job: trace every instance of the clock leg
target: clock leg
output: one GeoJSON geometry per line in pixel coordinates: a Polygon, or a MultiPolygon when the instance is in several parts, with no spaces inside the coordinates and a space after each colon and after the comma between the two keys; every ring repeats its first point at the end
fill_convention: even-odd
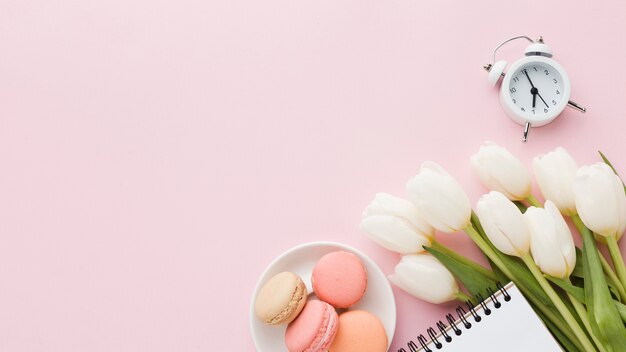
{"type": "Polygon", "coordinates": [[[524,143],[527,142],[528,138],[528,136],[530,129],[531,125],[530,122],[526,122],[524,129],[523,139],[522,140],[524,143]]]}
{"type": "Polygon", "coordinates": [[[577,110],[583,113],[587,112],[586,111],[586,108],[579,105],[575,102],[571,100],[568,101],[568,106],[577,110]]]}

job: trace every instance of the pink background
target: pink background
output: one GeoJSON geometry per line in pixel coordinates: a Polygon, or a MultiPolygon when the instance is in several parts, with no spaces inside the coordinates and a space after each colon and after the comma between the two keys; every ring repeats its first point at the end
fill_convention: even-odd
{"type": "MultiPolygon", "coordinates": [[[[356,246],[377,261],[385,273],[390,273],[399,257],[369,242],[357,229],[362,210],[378,190],[403,195],[405,183],[425,159],[436,160],[456,176],[474,202],[485,191],[471,172],[468,158],[486,138],[506,146],[529,165],[534,155],[564,145],[582,164],[598,160],[595,151],[601,148],[626,175],[624,151],[626,59],[626,2],[571,2],[298,0],[228,1],[185,0],[43,1],[2,0],[0,6],[0,351],[253,351],[248,325],[249,302],[257,279],[272,259],[289,248],[308,241],[333,240],[356,246]],[[532,131],[528,145],[520,143],[522,128],[503,115],[495,89],[489,86],[481,66],[490,61],[492,48],[502,40],[517,34],[542,35],[571,77],[573,99],[589,108],[587,115],[568,110],[554,124],[532,131]]],[[[398,325],[393,350],[452,308],[422,303],[397,290],[398,325]]],[[[466,254],[479,257],[466,237],[460,234],[438,237],[466,254]]],[[[523,42],[501,52],[510,63],[522,55],[523,42]]]]}

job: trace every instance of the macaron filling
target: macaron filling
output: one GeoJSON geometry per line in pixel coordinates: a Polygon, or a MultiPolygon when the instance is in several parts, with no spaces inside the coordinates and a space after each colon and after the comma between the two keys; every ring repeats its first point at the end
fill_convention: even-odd
{"type": "Polygon", "coordinates": [[[307,302],[303,311],[287,328],[285,332],[285,341],[288,351],[293,352],[325,352],[335,338],[339,325],[339,318],[334,308],[330,305],[324,302],[317,300],[312,300],[307,302]]]}
{"type": "Polygon", "coordinates": [[[296,308],[303,303],[301,302],[307,298],[306,289],[303,285],[298,285],[294,291],[292,297],[287,306],[284,307],[281,312],[270,319],[267,323],[275,325],[283,321],[288,320],[289,316],[301,312],[296,308]]]}
{"type": "Polygon", "coordinates": [[[328,313],[329,317],[328,322],[326,326],[325,334],[317,341],[317,344],[307,351],[315,352],[320,351],[331,343],[337,331],[335,327],[338,318],[336,314],[328,313]]]}

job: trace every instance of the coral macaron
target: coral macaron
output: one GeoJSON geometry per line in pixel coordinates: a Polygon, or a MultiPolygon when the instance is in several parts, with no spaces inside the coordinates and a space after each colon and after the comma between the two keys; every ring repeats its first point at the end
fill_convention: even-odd
{"type": "Polygon", "coordinates": [[[339,329],[335,338],[329,349],[330,352],[383,352],[387,351],[388,343],[388,339],[385,328],[380,320],[374,315],[366,311],[360,310],[352,310],[344,313],[339,316],[339,329]]]}
{"type": "Polygon", "coordinates": [[[330,305],[324,302],[316,300],[310,300],[295,321],[289,324],[285,333],[285,342],[289,352],[326,352],[328,348],[334,339],[338,329],[338,316],[334,308],[330,305]]]}
{"type": "Polygon", "coordinates": [[[314,267],[311,280],[314,292],[321,300],[326,302],[337,308],[347,308],[353,305],[359,301],[365,293],[367,285],[367,274],[364,266],[360,259],[354,254],[346,251],[338,251],[325,254],[314,267]]]}
{"type": "Polygon", "coordinates": [[[302,279],[296,274],[289,272],[282,272],[269,279],[265,285],[260,289],[255,302],[255,312],[258,318],[266,324],[277,325],[289,323],[295,319],[302,310],[306,303],[307,295],[307,289],[302,279]]]}

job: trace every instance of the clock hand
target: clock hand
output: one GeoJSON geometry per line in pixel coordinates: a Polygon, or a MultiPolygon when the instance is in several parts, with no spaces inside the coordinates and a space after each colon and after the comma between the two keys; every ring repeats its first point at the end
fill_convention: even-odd
{"type": "Polygon", "coordinates": [[[535,87],[532,82],[528,74],[526,69],[524,69],[523,72],[526,76],[531,85],[532,88],[536,88],[535,87]]]}
{"type": "Polygon", "coordinates": [[[546,108],[549,108],[549,106],[537,91],[537,95],[539,95],[540,99],[543,101],[546,106],[546,108]]]}
{"type": "Polygon", "coordinates": [[[533,97],[532,106],[534,108],[535,108],[536,102],[536,95],[538,94],[538,90],[534,85],[528,74],[526,69],[522,70],[522,71],[526,76],[531,86],[532,87],[530,91],[533,97]]]}

